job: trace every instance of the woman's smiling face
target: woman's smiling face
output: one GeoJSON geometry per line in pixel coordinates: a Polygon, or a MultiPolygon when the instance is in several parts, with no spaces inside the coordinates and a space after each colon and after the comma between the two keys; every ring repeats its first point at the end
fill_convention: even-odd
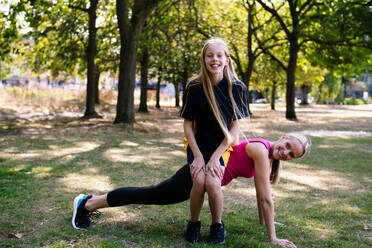
{"type": "Polygon", "coordinates": [[[271,156],[273,159],[282,160],[289,160],[301,157],[304,153],[304,149],[300,141],[297,139],[293,137],[282,136],[279,141],[275,142],[272,147],[272,151],[271,156]]]}

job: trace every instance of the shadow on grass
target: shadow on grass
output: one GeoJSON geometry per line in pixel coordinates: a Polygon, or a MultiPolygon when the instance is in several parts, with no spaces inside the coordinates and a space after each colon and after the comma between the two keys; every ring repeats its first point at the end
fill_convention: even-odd
{"type": "MultiPolygon", "coordinates": [[[[101,193],[120,186],[149,185],[170,177],[179,167],[173,164],[182,165],[185,159],[182,149],[182,133],[178,134],[178,138],[174,140],[174,135],[168,135],[158,134],[152,138],[148,138],[148,134],[120,132],[120,128],[111,128],[111,135],[104,132],[96,137],[92,136],[90,131],[61,135],[50,133],[46,135],[8,136],[3,139],[0,155],[1,159],[0,183],[1,187],[2,209],[1,226],[3,237],[10,233],[18,232],[24,235],[23,240],[0,239],[6,245],[18,245],[25,244],[38,246],[53,243],[55,236],[62,240],[71,240],[82,234],[73,233],[70,222],[73,197],[82,192],[87,193],[101,193]],[[121,156],[115,156],[115,152],[121,156]]],[[[141,218],[141,211],[131,209],[133,218],[129,220],[141,218]]],[[[156,221],[152,228],[148,227],[145,231],[159,233],[156,221]]],[[[90,237],[89,232],[82,235],[85,237],[90,237]]],[[[120,236],[120,232],[115,231],[115,235],[120,236]]],[[[163,237],[167,232],[157,236],[163,237]]],[[[132,239],[136,239],[135,235],[131,235],[132,239]]],[[[149,234],[143,230],[145,236],[149,234]]],[[[121,216],[115,219],[122,220],[121,216]]],[[[137,223],[140,227],[143,222],[137,223]]],[[[94,231],[99,234],[101,230],[94,231]]],[[[100,133],[96,128],[95,132],[100,133]]],[[[130,229],[125,230],[130,233],[130,229]]]]}
{"type": "MultiPolygon", "coordinates": [[[[129,206],[102,210],[103,214],[90,229],[80,232],[73,230],[71,226],[72,200],[78,193],[99,194],[118,187],[129,186],[144,186],[157,183],[171,176],[185,161],[181,132],[167,133],[167,130],[154,132],[150,130],[130,133],[120,126],[104,123],[93,124],[81,124],[75,125],[67,125],[66,129],[55,127],[46,129],[41,134],[37,132],[25,132],[21,135],[11,135],[1,136],[0,153],[0,176],[1,202],[0,209],[2,213],[0,220],[1,232],[0,245],[5,247],[54,246],[68,247],[72,244],[88,247],[110,246],[119,247],[126,245],[130,247],[158,246],[181,247],[186,245],[182,237],[189,211],[188,202],[170,206],[129,206]],[[23,233],[22,239],[6,239],[7,233],[23,233]]],[[[310,156],[295,163],[285,163],[283,175],[281,183],[272,189],[276,205],[276,220],[286,225],[277,227],[278,236],[292,240],[300,247],[367,247],[369,233],[363,229],[363,224],[371,223],[371,204],[367,204],[371,196],[371,172],[369,165],[371,138],[361,139],[334,138],[313,138],[313,149],[310,156]]],[[[224,220],[229,233],[227,246],[242,247],[265,247],[267,239],[265,229],[258,224],[255,198],[251,191],[243,191],[254,187],[251,179],[238,179],[224,190],[226,196],[224,220]]],[[[202,232],[204,237],[208,234],[209,216],[208,206],[204,206],[202,217],[203,227],[202,232]]],[[[266,135],[272,137],[280,133],[274,129],[266,135]]]]}

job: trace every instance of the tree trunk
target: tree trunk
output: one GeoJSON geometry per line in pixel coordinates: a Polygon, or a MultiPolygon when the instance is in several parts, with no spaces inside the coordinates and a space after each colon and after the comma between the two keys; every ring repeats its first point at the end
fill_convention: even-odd
{"type": "Polygon", "coordinates": [[[237,66],[237,68],[244,84],[246,85],[246,92],[247,100],[246,104],[249,115],[252,115],[250,108],[251,97],[249,93],[250,81],[252,73],[254,68],[254,64],[257,57],[253,50],[253,46],[254,24],[254,18],[253,18],[255,10],[255,1],[251,2],[250,1],[246,1],[248,8],[246,8],[248,16],[247,35],[246,43],[248,64],[245,70],[243,64],[239,58],[237,46],[233,46],[233,49],[236,55],[234,60],[237,66]]]}
{"type": "Polygon", "coordinates": [[[180,107],[180,103],[179,98],[180,97],[179,90],[179,84],[177,81],[175,84],[174,82],[175,92],[175,105],[176,107],[180,107]]]}
{"type": "Polygon", "coordinates": [[[99,95],[99,83],[100,75],[100,71],[97,64],[95,64],[95,75],[94,79],[95,83],[95,104],[100,104],[99,95]]]}
{"type": "Polygon", "coordinates": [[[147,103],[147,96],[148,86],[147,88],[148,82],[148,65],[149,57],[147,48],[144,48],[140,63],[141,65],[141,81],[140,86],[141,84],[140,95],[140,103],[138,111],[141,112],[148,112],[147,103]]]}
{"type": "MultiPolygon", "coordinates": [[[[184,93],[189,79],[190,78],[189,73],[189,68],[186,66],[184,66],[182,73],[181,82],[183,90],[183,94],[184,93]]],[[[175,84],[174,83],[175,88],[176,106],[177,107],[181,106],[180,105],[179,101],[180,93],[180,87],[179,83],[175,84]]],[[[184,65],[188,65],[189,63],[187,58],[188,57],[184,55],[184,59],[185,61],[184,65]]],[[[186,95],[182,94],[182,104],[184,104],[185,96],[186,95]]],[[[174,81],[177,82],[177,80],[174,81]]]]}
{"type": "Polygon", "coordinates": [[[307,94],[308,92],[308,86],[306,85],[302,85],[301,88],[301,105],[309,105],[308,100],[307,94]]]}
{"type": "Polygon", "coordinates": [[[95,61],[94,61],[97,51],[96,38],[96,34],[97,30],[95,24],[96,26],[96,12],[98,4],[98,0],[90,0],[90,7],[88,12],[89,16],[89,32],[88,45],[86,50],[87,68],[87,83],[86,104],[86,108],[84,118],[99,118],[100,116],[96,113],[95,108],[95,61]]]}
{"type": "Polygon", "coordinates": [[[297,63],[298,49],[299,51],[298,44],[298,39],[294,34],[290,42],[289,57],[289,61],[288,66],[286,72],[287,76],[286,93],[286,118],[290,120],[297,120],[295,109],[295,75],[297,63]]]}
{"type": "Polygon", "coordinates": [[[185,101],[186,95],[184,94],[187,86],[187,82],[182,82],[182,105],[186,104],[185,103],[185,101]]]}
{"type": "Polygon", "coordinates": [[[139,35],[139,29],[133,30],[132,35],[126,39],[122,39],[121,46],[119,72],[118,92],[117,111],[116,117],[114,123],[131,123],[135,122],[134,111],[134,97],[135,75],[136,63],[137,51],[137,47],[139,35]]]}
{"type": "Polygon", "coordinates": [[[275,103],[276,91],[276,87],[277,83],[274,79],[272,86],[271,99],[271,110],[275,110],[275,103]]]}
{"type": "Polygon", "coordinates": [[[247,103],[246,101],[247,106],[247,110],[250,116],[251,114],[252,116],[252,113],[250,109],[250,97],[249,93],[250,77],[251,73],[248,73],[248,68],[247,70],[243,75],[243,79],[242,77],[243,82],[246,86],[246,93],[247,103]]]}
{"type": "Polygon", "coordinates": [[[160,86],[162,78],[161,79],[162,75],[162,68],[160,65],[158,68],[158,77],[156,91],[156,108],[160,109],[160,86]]]}
{"type": "Polygon", "coordinates": [[[247,91],[246,93],[247,97],[247,108],[249,115],[253,115],[250,109],[249,100],[249,91],[250,81],[253,70],[254,64],[256,57],[254,53],[253,52],[253,47],[252,49],[253,43],[253,36],[254,32],[253,28],[254,22],[253,13],[255,9],[255,3],[250,4],[248,0],[247,2],[248,6],[247,12],[248,10],[248,24],[247,47],[248,55],[247,53],[248,59],[248,64],[246,72],[244,74],[243,78],[245,85],[246,83],[247,91]]]}
{"type": "Polygon", "coordinates": [[[116,3],[118,24],[120,33],[120,39],[121,43],[119,73],[118,93],[117,110],[116,117],[114,123],[131,123],[135,122],[134,109],[134,97],[135,75],[137,51],[139,39],[146,17],[150,14],[152,10],[161,0],[145,1],[134,1],[133,9],[129,9],[130,4],[128,0],[117,0],[116,3]]]}

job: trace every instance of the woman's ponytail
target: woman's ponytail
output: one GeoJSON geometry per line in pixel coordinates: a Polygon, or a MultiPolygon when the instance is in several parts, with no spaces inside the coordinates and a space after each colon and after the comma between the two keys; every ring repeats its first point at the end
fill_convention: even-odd
{"type": "Polygon", "coordinates": [[[271,166],[270,181],[271,184],[275,184],[279,182],[280,177],[280,173],[281,165],[280,160],[274,159],[273,158],[271,166]]]}

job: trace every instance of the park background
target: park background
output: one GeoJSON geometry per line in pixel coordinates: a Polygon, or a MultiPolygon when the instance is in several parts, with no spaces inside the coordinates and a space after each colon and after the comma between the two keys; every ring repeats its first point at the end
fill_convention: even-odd
{"type": "MultiPolygon", "coordinates": [[[[129,206],[103,210],[95,216],[92,228],[79,232],[71,227],[72,200],[79,192],[99,194],[121,186],[142,186],[156,183],[167,178],[185,163],[182,139],[182,120],[178,115],[183,90],[189,78],[198,71],[200,50],[206,39],[215,36],[223,37],[227,41],[237,73],[248,89],[250,117],[241,123],[244,137],[261,137],[273,140],[285,132],[298,131],[310,135],[313,142],[312,151],[307,157],[295,162],[285,162],[280,184],[273,187],[278,236],[291,240],[301,247],[368,247],[372,246],[371,159],[372,138],[371,75],[371,61],[372,7],[369,1],[315,1],[310,0],[286,1],[154,1],[68,1],[0,1],[0,141],[0,247],[184,247],[183,234],[188,216],[188,202],[170,206],[129,206]]],[[[269,247],[265,228],[259,225],[252,180],[238,179],[224,189],[225,200],[224,219],[228,233],[226,247],[269,247]]],[[[203,208],[203,238],[208,234],[208,206],[203,208]]],[[[208,247],[205,243],[193,247],[208,247]]]]}

